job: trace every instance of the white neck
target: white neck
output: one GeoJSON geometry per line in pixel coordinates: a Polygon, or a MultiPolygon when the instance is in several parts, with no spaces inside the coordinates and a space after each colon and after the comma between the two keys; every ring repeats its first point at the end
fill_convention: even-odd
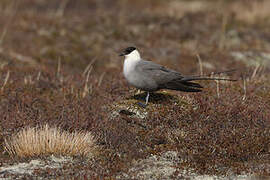
{"type": "Polygon", "coordinates": [[[137,63],[141,60],[139,52],[136,50],[135,50],[130,53],[131,54],[125,55],[125,59],[124,63],[123,72],[125,77],[128,81],[129,82],[132,77],[131,75],[130,77],[130,73],[135,69],[137,63]]]}
{"type": "Polygon", "coordinates": [[[130,53],[131,54],[125,55],[125,60],[132,60],[136,61],[141,59],[140,54],[136,49],[135,50],[130,53]]]}

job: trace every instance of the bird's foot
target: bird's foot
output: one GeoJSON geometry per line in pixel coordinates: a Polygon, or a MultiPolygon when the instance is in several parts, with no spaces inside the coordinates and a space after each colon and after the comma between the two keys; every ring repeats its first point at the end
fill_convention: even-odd
{"type": "Polygon", "coordinates": [[[147,106],[148,105],[143,103],[139,102],[138,101],[138,105],[143,108],[146,108],[147,106]]]}

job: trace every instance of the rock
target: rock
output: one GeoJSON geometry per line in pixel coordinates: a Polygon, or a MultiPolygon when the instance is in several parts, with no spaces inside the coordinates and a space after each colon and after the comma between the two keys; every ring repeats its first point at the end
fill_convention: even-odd
{"type": "Polygon", "coordinates": [[[7,173],[19,175],[23,175],[27,174],[29,175],[33,175],[34,171],[38,169],[40,170],[41,169],[51,168],[53,169],[60,168],[66,163],[72,162],[74,160],[70,157],[56,157],[52,155],[46,160],[38,159],[31,160],[29,163],[21,163],[10,165],[8,165],[0,167],[0,178],[5,174],[7,173]]]}

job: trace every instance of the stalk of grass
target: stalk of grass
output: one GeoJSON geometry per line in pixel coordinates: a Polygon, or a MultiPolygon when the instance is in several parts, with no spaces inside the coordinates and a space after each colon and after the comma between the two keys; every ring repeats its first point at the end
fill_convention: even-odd
{"type": "Polygon", "coordinates": [[[30,75],[25,77],[24,78],[24,83],[27,84],[33,84],[35,82],[32,80],[32,76],[30,75]]]}
{"type": "Polygon", "coordinates": [[[244,76],[243,80],[243,84],[244,94],[242,98],[243,101],[245,101],[247,92],[246,91],[246,78],[244,76]]]}
{"type": "Polygon", "coordinates": [[[40,80],[41,72],[42,71],[39,71],[36,79],[38,82],[40,80]]]}
{"type": "Polygon", "coordinates": [[[84,89],[82,93],[82,97],[84,98],[89,92],[90,94],[92,90],[92,86],[88,87],[88,83],[90,74],[92,70],[92,67],[91,67],[87,74],[85,84],[84,89]]]}
{"type": "Polygon", "coordinates": [[[61,58],[58,59],[57,72],[57,77],[60,77],[61,69],[61,58]]]}
{"type": "Polygon", "coordinates": [[[99,88],[101,84],[106,73],[107,72],[103,72],[99,78],[98,85],[99,88]]]}
{"type": "MultiPolygon", "coordinates": [[[[97,58],[93,58],[91,62],[87,65],[83,73],[83,76],[85,76],[91,67],[92,68],[92,65],[95,63],[96,59],[97,58]]],[[[91,69],[91,70],[92,70],[92,69],[91,69]]]]}
{"type": "Polygon", "coordinates": [[[260,67],[260,64],[258,63],[255,68],[250,79],[254,79],[260,67]]]}
{"type": "Polygon", "coordinates": [[[96,148],[94,137],[92,136],[90,132],[80,132],[76,131],[71,133],[63,130],[58,127],[50,127],[46,124],[40,127],[35,127],[25,128],[20,131],[16,134],[13,135],[9,138],[5,139],[5,143],[4,147],[6,152],[12,157],[16,157],[15,156],[23,158],[39,156],[44,156],[54,154],[54,155],[73,156],[80,156],[89,157],[93,156],[93,154],[96,148]]]}
{"type": "Polygon", "coordinates": [[[219,82],[220,81],[216,80],[216,85],[217,97],[219,98],[220,97],[220,93],[219,82]]]}
{"type": "Polygon", "coordinates": [[[57,17],[61,17],[59,18],[63,17],[65,9],[69,1],[70,0],[62,0],[59,7],[56,12],[55,15],[57,17]]]}
{"type": "Polygon", "coordinates": [[[196,55],[199,63],[200,73],[201,77],[203,74],[203,68],[201,59],[199,54],[196,55]]]}
{"type": "Polygon", "coordinates": [[[10,75],[10,71],[8,71],[4,81],[3,85],[1,89],[3,91],[5,86],[6,86],[7,83],[10,75]]]}

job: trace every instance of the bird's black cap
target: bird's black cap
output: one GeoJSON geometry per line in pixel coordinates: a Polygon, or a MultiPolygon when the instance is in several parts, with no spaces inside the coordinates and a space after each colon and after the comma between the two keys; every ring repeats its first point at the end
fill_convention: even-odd
{"type": "Polygon", "coordinates": [[[123,50],[121,54],[118,55],[121,56],[122,56],[130,54],[132,51],[136,50],[136,48],[134,47],[127,47],[127,48],[123,50]]]}

